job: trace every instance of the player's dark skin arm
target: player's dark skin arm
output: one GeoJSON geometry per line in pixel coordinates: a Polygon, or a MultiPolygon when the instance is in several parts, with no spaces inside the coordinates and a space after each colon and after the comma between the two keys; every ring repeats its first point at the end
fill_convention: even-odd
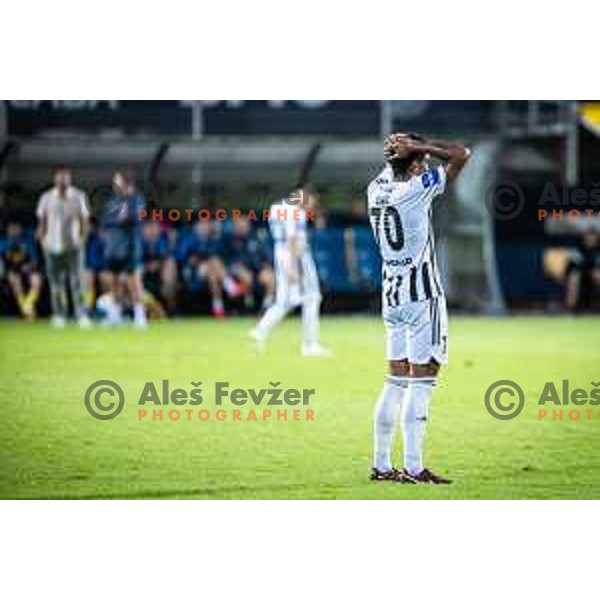
{"type": "Polygon", "coordinates": [[[401,137],[397,143],[399,155],[405,155],[412,152],[419,153],[428,154],[446,163],[447,181],[453,181],[458,175],[470,157],[470,152],[468,148],[457,142],[433,141],[426,140],[422,141],[414,140],[407,137],[401,137]]]}
{"type": "Polygon", "coordinates": [[[427,141],[423,142],[418,142],[410,141],[409,148],[414,149],[414,151],[427,153],[446,163],[446,171],[448,181],[453,181],[461,171],[467,162],[470,156],[470,152],[468,148],[463,145],[456,142],[427,141]]]}
{"type": "Polygon", "coordinates": [[[456,141],[451,141],[439,140],[428,140],[428,142],[434,146],[452,151],[455,151],[463,155],[463,162],[460,168],[462,168],[468,161],[471,155],[471,151],[468,147],[461,143],[456,141]]]}

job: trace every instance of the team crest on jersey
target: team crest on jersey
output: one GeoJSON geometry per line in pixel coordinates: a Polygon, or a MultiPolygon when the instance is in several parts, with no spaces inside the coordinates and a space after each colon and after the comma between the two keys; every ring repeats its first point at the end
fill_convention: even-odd
{"type": "Polygon", "coordinates": [[[433,169],[428,171],[427,171],[421,175],[421,178],[424,188],[427,189],[433,185],[439,184],[440,180],[440,175],[438,169],[433,169]]]}

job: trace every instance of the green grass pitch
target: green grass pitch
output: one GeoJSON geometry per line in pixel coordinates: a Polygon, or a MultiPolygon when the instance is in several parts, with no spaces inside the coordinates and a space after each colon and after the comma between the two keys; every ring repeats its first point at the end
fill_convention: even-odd
{"type": "Polygon", "coordinates": [[[497,319],[454,317],[450,323],[450,361],[434,397],[426,444],[427,465],[456,481],[451,487],[406,486],[369,482],[372,410],[385,372],[383,327],[378,317],[323,318],[322,339],[336,354],[328,359],[311,359],[298,357],[299,321],[291,318],[276,333],[264,356],[254,356],[246,337],[253,320],[232,319],[221,322],[203,319],[159,323],[142,333],[131,329],[80,331],[74,328],[54,331],[45,323],[0,322],[0,498],[283,498],[306,499],[600,498],[600,420],[595,406],[593,421],[539,421],[537,400],[546,381],[570,380],[571,386],[591,390],[591,381],[600,381],[599,344],[600,320],[534,317],[497,319]],[[269,381],[281,381],[284,387],[316,388],[309,407],[315,410],[315,422],[155,421],[137,421],[137,400],[146,381],[160,382],[169,378],[173,387],[190,388],[190,381],[203,381],[204,408],[214,410],[213,382],[228,380],[232,387],[269,387],[269,381]],[[97,421],[86,412],[83,400],[86,388],[98,379],[113,379],[121,385],[127,399],[123,412],[112,421],[97,421]],[[526,392],[525,410],[516,419],[502,422],[491,417],[484,406],[485,389],[499,378],[517,381],[526,392]]]}

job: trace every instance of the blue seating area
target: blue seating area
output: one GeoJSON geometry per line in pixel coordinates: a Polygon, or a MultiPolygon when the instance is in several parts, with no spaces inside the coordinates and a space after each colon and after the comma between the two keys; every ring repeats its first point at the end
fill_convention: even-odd
{"type": "Polygon", "coordinates": [[[327,228],[315,230],[313,234],[312,247],[323,290],[338,293],[348,293],[380,290],[381,281],[381,263],[378,250],[369,227],[365,226],[354,226],[352,227],[327,228]]]}
{"type": "Polygon", "coordinates": [[[344,231],[339,228],[333,228],[331,229],[318,229],[313,232],[312,245],[313,253],[319,274],[321,284],[324,290],[339,292],[348,291],[349,280],[345,254],[344,241],[344,231]]]}
{"type": "Polygon", "coordinates": [[[381,258],[370,228],[368,227],[356,227],[352,229],[353,236],[353,242],[357,258],[356,262],[360,279],[369,289],[375,289],[379,290],[381,286],[381,258]]]}
{"type": "MultiPolygon", "coordinates": [[[[378,250],[369,225],[360,225],[316,228],[310,231],[310,242],[318,271],[323,294],[348,295],[370,293],[377,293],[381,286],[381,263],[378,250]]],[[[194,244],[194,232],[192,226],[168,230],[170,254],[178,266],[180,291],[185,295],[202,293],[206,291],[206,282],[196,278],[196,271],[189,262],[190,250],[194,244]]],[[[95,272],[101,272],[103,267],[97,244],[97,236],[92,235],[88,243],[86,267],[95,272]]],[[[42,253],[36,247],[33,229],[27,227],[23,232],[23,237],[31,249],[36,268],[43,272],[45,265],[41,259],[42,253]]],[[[267,228],[257,228],[256,234],[265,257],[272,259],[272,242],[267,228]]],[[[4,296],[7,291],[6,271],[0,253],[0,284],[4,296]]],[[[231,229],[225,221],[221,228],[221,237],[223,242],[231,233],[231,229]]],[[[0,236],[0,249],[5,245],[5,240],[0,236]]],[[[218,255],[220,246],[218,241],[216,245],[218,255]]]]}

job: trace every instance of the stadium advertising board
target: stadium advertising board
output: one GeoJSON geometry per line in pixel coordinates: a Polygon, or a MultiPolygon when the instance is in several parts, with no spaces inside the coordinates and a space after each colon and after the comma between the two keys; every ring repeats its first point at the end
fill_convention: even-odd
{"type": "Polygon", "coordinates": [[[195,101],[61,100],[20,100],[6,102],[9,135],[28,136],[39,134],[112,132],[126,135],[151,134],[172,135],[190,135],[194,132],[204,135],[311,135],[376,136],[384,128],[447,131],[451,128],[470,132],[490,129],[494,123],[489,101],[349,101],[327,100],[273,100],[269,101],[241,100],[223,100],[203,101],[195,107],[195,101]],[[193,115],[198,109],[198,119],[193,115]]]}

